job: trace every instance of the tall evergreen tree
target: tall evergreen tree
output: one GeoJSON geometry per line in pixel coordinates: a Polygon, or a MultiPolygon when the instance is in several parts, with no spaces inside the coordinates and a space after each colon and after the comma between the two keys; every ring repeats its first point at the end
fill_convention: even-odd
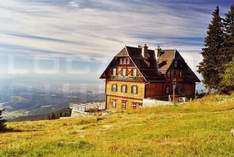
{"type": "Polygon", "coordinates": [[[234,6],[233,4],[228,12],[229,13],[226,13],[224,18],[223,21],[224,38],[224,42],[223,47],[221,50],[222,58],[224,64],[223,65],[223,69],[225,66],[225,64],[227,64],[231,61],[234,56],[234,6]]]}
{"type": "Polygon", "coordinates": [[[224,72],[222,80],[220,84],[222,86],[222,90],[225,92],[233,91],[234,89],[234,56],[232,60],[233,61],[231,61],[226,65],[225,66],[225,72],[224,72]]]}
{"type": "Polygon", "coordinates": [[[218,5],[214,11],[213,11],[212,15],[213,17],[208,27],[207,36],[205,39],[205,44],[203,45],[206,47],[202,49],[202,51],[203,61],[199,64],[198,69],[199,67],[198,72],[202,74],[204,79],[203,81],[206,86],[209,89],[218,89],[218,86],[221,79],[219,75],[220,67],[221,64],[222,66],[222,62],[220,59],[220,55],[219,51],[222,46],[224,38],[223,32],[222,29],[222,23],[221,18],[219,14],[219,9],[218,5]]]}
{"type": "Polygon", "coordinates": [[[0,110],[0,132],[5,130],[6,129],[6,125],[5,124],[6,120],[3,119],[1,115],[2,115],[3,110],[0,110]]]}

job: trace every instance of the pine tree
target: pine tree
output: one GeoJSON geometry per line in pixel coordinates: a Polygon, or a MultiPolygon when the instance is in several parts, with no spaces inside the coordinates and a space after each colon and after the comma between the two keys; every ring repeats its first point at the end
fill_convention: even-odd
{"type": "Polygon", "coordinates": [[[223,91],[228,92],[234,90],[234,58],[233,56],[233,60],[226,65],[225,67],[225,71],[222,79],[221,84],[223,91]]]}
{"type": "Polygon", "coordinates": [[[234,6],[233,4],[228,12],[228,13],[225,14],[225,18],[223,20],[224,39],[223,49],[222,47],[221,52],[223,54],[223,58],[222,59],[224,64],[223,65],[224,68],[226,63],[227,64],[231,61],[234,56],[234,6]]]}
{"type": "Polygon", "coordinates": [[[223,32],[222,29],[222,23],[221,18],[219,14],[219,9],[218,5],[214,11],[213,11],[212,15],[213,17],[211,22],[208,27],[207,36],[205,39],[205,46],[202,50],[203,61],[199,64],[198,69],[199,67],[198,72],[202,74],[204,79],[203,82],[208,88],[210,93],[210,89],[218,89],[219,81],[220,83],[221,77],[219,76],[220,66],[221,64],[222,66],[222,60],[221,60],[219,51],[222,46],[224,38],[223,32]]]}
{"type": "Polygon", "coordinates": [[[1,115],[2,115],[3,110],[0,110],[0,132],[5,130],[6,129],[6,125],[5,124],[6,120],[3,119],[1,115]]]}

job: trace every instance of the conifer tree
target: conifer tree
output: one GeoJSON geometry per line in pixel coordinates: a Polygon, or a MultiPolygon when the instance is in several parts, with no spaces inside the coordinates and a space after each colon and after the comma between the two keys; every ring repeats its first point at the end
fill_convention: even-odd
{"type": "Polygon", "coordinates": [[[198,69],[199,67],[198,72],[202,74],[204,79],[203,81],[206,86],[207,87],[208,87],[210,93],[210,89],[218,89],[218,86],[221,79],[219,75],[220,67],[222,63],[220,59],[220,55],[219,51],[222,46],[224,38],[223,35],[221,18],[219,14],[219,9],[218,5],[214,11],[213,11],[212,15],[213,17],[211,22],[208,27],[207,36],[205,39],[205,45],[204,43],[205,48],[202,49],[202,51],[203,61],[199,64],[198,69]]]}
{"type": "Polygon", "coordinates": [[[223,48],[221,50],[223,63],[223,67],[225,67],[225,64],[227,64],[231,61],[234,56],[234,6],[233,4],[230,8],[230,9],[227,14],[226,12],[224,19],[223,20],[224,39],[224,41],[223,48]]]}
{"type": "Polygon", "coordinates": [[[6,125],[5,124],[6,120],[3,119],[2,114],[3,110],[0,110],[0,132],[5,130],[6,129],[6,125]]]}
{"type": "Polygon", "coordinates": [[[222,90],[227,92],[232,91],[234,90],[234,56],[232,60],[232,61],[228,63],[225,67],[225,71],[221,82],[222,90]]]}

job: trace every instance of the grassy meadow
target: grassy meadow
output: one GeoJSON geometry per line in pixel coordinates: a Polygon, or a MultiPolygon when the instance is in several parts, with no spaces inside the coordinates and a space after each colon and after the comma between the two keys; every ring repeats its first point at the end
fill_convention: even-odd
{"type": "Polygon", "coordinates": [[[143,156],[166,157],[192,157],[196,156],[203,157],[230,157],[234,156],[234,137],[231,136],[230,132],[234,127],[234,95],[228,96],[215,96],[210,96],[187,103],[173,106],[163,106],[138,110],[136,112],[122,113],[117,113],[105,116],[62,119],[61,120],[25,122],[12,122],[6,124],[15,131],[6,133],[0,133],[0,157],[77,157],[81,156],[94,157],[123,157],[127,156],[138,157],[143,156]]]}

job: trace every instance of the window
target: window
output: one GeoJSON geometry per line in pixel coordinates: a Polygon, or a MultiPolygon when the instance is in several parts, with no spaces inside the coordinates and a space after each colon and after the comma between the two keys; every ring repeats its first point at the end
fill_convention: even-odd
{"type": "Polygon", "coordinates": [[[118,63],[123,64],[123,60],[124,59],[120,58],[120,62],[118,63]]]}
{"type": "Polygon", "coordinates": [[[131,59],[127,58],[127,64],[130,64],[130,60],[131,59]]]}
{"type": "Polygon", "coordinates": [[[134,85],[131,87],[131,93],[133,94],[137,94],[138,92],[138,86],[134,85]]]}
{"type": "Polygon", "coordinates": [[[125,111],[126,109],[126,100],[123,100],[122,103],[122,111],[125,111]]]}
{"type": "Polygon", "coordinates": [[[118,88],[117,90],[117,84],[112,84],[112,88],[110,89],[114,92],[117,92],[118,88]]]}
{"type": "Polygon", "coordinates": [[[142,107],[142,103],[138,102],[133,102],[132,105],[132,109],[142,108],[140,107],[142,107]]]}
{"type": "Polygon", "coordinates": [[[126,58],[123,58],[123,64],[126,64],[126,58]]]}
{"type": "Polygon", "coordinates": [[[116,68],[113,68],[113,76],[116,76],[116,68]]]}
{"type": "Polygon", "coordinates": [[[112,100],[112,108],[116,108],[116,100],[112,100]]]}
{"type": "Polygon", "coordinates": [[[127,93],[127,85],[122,85],[121,88],[121,92],[123,93],[127,93]]]}
{"type": "Polygon", "coordinates": [[[177,68],[178,63],[175,59],[174,63],[174,67],[177,68]]]}
{"type": "Polygon", "coordinates": [[[133,69],[133,77],[136,77],[137,75],[137,69],[133,69]]]}
{"type": "Polygon", "coordinates": [[[180,77],[182,77],[182,72],[180,70],[180,77]]]}
{"type": "Polygon", "coordinates": [[[132,104],[132,108],[135,109],[137,109],[138,104],[134,102],[132,104]]]}
{"type": "Polygon", "coordinates": [[[166,94],[169,94],[170,92],[170,87],[168,86],[166,86],[166,94]]]}
{"type": "Polygon", "coordinates": [[[126,76],[126,69],[124,67],[122,70],[122,76],[126,76]]]}

